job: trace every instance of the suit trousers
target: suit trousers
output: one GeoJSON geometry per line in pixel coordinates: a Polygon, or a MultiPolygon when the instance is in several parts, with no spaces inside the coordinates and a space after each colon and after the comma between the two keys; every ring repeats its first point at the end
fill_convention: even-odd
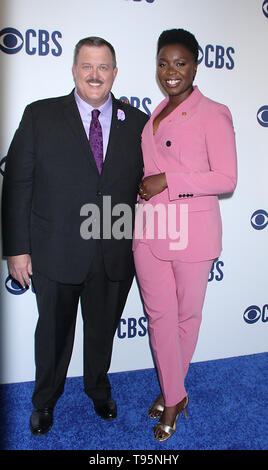
{"type": "Polygon", "coordinates": [[[32,399],[35,408],[54,407],[58,399],[63,392],[67,373],[73,349],[77,312],[79,301],[81,302],[81,311],[83,322],[83,349],[84,355],[83,364],[84,386],[85,392],[96,404],[106,400],[111,396],[111,388],[107,373],[110,366],[114,335],[124,308],[127,297],[134,277],[120,281],[110,281],[106,274],[100,240],[96,240],[96,251],[87,277],[83,283],[78,285],[63,284],[49,279],[37,272],[33,271],[33,284],[36,295],[39,316],[35,333],[35,352],[36,374],[35,386],[32,399]]]}
{"type": "Polygon", "coordinates": [[[159,259],[153,255],[148,244],[140,242],[134,253],[134,257],[137,275],[145,309],[148,317],[150,342],[158,374],[160,384],[166,406],[173,406],[180,402],[187,394],[185,387],[185,379],[197,342],[202,315],[202,311],[209,275],[213,260],[207,260],[199,262],[181,262],[177,260],[168,261],[159,259]]]}

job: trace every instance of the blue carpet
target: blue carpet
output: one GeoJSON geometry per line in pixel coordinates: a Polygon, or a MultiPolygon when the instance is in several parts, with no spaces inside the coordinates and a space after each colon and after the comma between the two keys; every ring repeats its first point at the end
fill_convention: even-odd
{"type": "Polygon", "coordinates": [[[67,379],[64,393],[58,402],[54,412],[54,426],[48,434],[38,437],[32,436],[29,429],[29,418],[32,410],[31,397],[33,389],[33,382],[1,385],[2,414],[1,421],[1,450],[152,450],[157,451],[166,450],[263,450],[268,449],[268,416],[267,397],[268,353],[264,353],[191,364],[186,384],[190,399],[188,410],[189,417],[186,421],[181,413],[177,425],[177,431],[167,442],[159,443],[153,437],[153,427],[156,421],[147,417],[148,408],[159,392],[159,388],[155,370],[151,369],[110,374],[113,394],[118,406],[118,418],[111,422],[104,421],[94,413],[92,403],[84,393],[81,377],[67,379]]]}

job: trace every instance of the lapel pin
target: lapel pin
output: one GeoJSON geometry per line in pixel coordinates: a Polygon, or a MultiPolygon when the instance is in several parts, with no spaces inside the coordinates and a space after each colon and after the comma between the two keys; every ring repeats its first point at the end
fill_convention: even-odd
{"type": "Polygon", "coordinates": [[[125,120],[125,114],[123,110],[122,109],[118,109],[117,112],[117,119],[123,121],[125,120]]]}

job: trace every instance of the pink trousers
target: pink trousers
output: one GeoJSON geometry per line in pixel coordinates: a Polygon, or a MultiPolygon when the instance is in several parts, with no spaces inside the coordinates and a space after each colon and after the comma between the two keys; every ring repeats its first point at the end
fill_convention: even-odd
{"type": "Polygon", "coordinates": [[[166,406],[173,406],[182,400],[187,394],[184,383],[187,372],[196,346],[202,315],[202,311],[209,275],[213,260],[207,260],[199,262],[193,262],[167,261],[156,258],[152,253],[148,245],[141,242],[134,253],[135,264],[139,284],[149,322],[149,336],[160,383],[166,406]]]}

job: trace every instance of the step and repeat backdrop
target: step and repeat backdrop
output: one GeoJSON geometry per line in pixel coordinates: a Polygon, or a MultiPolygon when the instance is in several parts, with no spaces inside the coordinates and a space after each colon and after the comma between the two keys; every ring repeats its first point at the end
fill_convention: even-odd
{"type": "MultiPolygon", "coordinates": [[[[267,86],[268,0],[201,0],[88,0],[0,0],[1,118],[0,161],[0,186],[5,169],[6,154],[26,104],[39,99],[67,94],[74,88],[71,70],[74,46],[83,37],[94,35],[103,37],[113,44],[116,50],[119,70],[113,89],[115,97],[128,99],[130,104],[141,109],[149,115],[163,98],[155,79],[156,45],[159,34],[165,29],[181,27],[194,33],[200,45],[198,72],[195,81],[203,94],[228,106],[232,113],[236,135],[238,158],[238,184],[234,194],[221,197],[220,201],[223,223],[223,250],[219,259],[215,260],[208,281],[208,287],[198,345],[193,358],[194,362],[263,352],[267,351],[268,315],[267,265],[268,229],[268,99],[267,86]]],[[[33,380],[35,372],[34,359],[34,332],[38,316],[33,289],[22,290],[9,278],[6,261],[1,258],[1,383],[33,380]]],[[[147,323],[136,281],[134,281],[115,339],[113,356],[110,371],[115,372],[153,367],[147,329],[147,323]]],[[[79,307],[74,349],[68,376],[82,376],[82,321],[79,307]]]]}

